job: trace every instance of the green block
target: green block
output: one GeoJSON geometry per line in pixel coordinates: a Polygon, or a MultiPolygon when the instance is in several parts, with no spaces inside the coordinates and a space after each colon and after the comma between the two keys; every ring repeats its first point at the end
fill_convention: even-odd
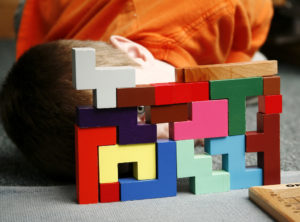
{"type": "Polygon", "coordinates": [[[246,130],[246,96],[256,96],[263,95],[263,77],[253,77],[255,78],[232,79],[222,80],[210,81],[210,99],[228,99],[229,123],[229,136],[236,135],[240,135],[245,134],[246,130]]]}
{"type": "Polygon", "coordinates": [[[195,194],[215,193],[218,192],[225,192],[230,190],[230,175],[228,172],[221,170],[217,171],[212,171],[212,176],[208,177],[200,178],[202,177],[196,177],[190,178],[190,190],[195,194]]]}
{"type": "Polygon", "coordinates": [[[177,178],[190,178],[190,191],[196,194],[200,194],[218,192],[222,192],[230,190],[230,180],[229,173],[225,171],[212,171],[212,156],[206,154],[202,154],[194,155],[194,140],[182,140],[180,141],[176,141],[177,151],[177,178]]]}

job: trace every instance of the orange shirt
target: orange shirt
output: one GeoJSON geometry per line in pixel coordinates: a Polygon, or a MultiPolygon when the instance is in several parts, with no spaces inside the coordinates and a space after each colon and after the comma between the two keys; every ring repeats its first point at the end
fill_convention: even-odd
{"type": "Polygon", "coordinates": [[[148,48],[156,58],[167,62],[175,66],[190,66],[198,64],[208,64],[229,62],[248,61],[264,42],[269,29],[273,11],[271,0],[27,0],[23,14],[17,42],[17,57],[23,54],[26,50],[35,45],[53,40],[64,39],[97,40],[108,41],[111,35],[120,35],[128,38],[148,48]]]}

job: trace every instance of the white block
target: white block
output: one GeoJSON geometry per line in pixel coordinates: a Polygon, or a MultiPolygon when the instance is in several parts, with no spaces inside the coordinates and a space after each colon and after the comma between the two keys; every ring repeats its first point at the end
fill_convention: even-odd
{"type": "Polygon", "coordinates": [[[73,86],[77,89],[81,90],[88,89],[94,89],[93,95],[95,107],[100,108],[116,108],[116,89],[119,88],[135,87],[135,68],[127,66],[111,67],[95,67],[95,49],[91,48],[73,48],[72,53],[73,58],[72,62],[73,80],[73,86]]]}

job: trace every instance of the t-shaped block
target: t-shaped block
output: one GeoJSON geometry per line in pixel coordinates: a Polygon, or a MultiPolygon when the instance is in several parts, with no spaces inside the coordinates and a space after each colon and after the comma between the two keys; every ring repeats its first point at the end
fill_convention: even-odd
{"type": "Polygon", "coordinates": [[[96,67],[95,49],[91,48],[72,48],[72,77],[73,85],[76,89],[80,90],[84,90],[93,89],[93,96],[94,106],[97,108],[116,108],[116,89],[118,88],[135,87],[135,68],[127,66],[111,67],[96,67]]]}

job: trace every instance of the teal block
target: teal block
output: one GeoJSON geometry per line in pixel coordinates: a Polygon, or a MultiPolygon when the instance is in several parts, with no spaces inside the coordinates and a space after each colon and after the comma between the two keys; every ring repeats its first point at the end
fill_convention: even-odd
{"type": "Polygon", "coordinates": [[[224,192],[230,190],[230,177],[228,172],[224,171],[212,171],[212,157],[206,154],[202,154],[194,155],[194,140],[182,140],[180,141],[176,141],[177,157],[177,178],[190,178],[190,191],[196,194],[212,193],[217,192],[224,192]]]}
{"type": "Polygon", "coordinates": [[[246,168],[245,159],[245,135],[239,135],[235,136],[230,136],[222,138],[205,139],[205,151],[212,155],[218,155],[222,154],[222,169],[228,171],[230,174],[230,189],[237,189],[248,188],[254,186],[259,186],[263,184],[263,172],[261,168],[253,167],[246,168]]]}
{"type": "Polygon", "coordinates": [[[210,99],[228,99],[228,108],[229,116],[228,114],[229,127],[228,125],[229,131],[229,136],[236,135],[240,135],[245,134],[246,128],[246,119],[245,115],[246,111],[246,96],[256,96],[263,95],[263,77],[253,77],[255,78],[231,79],[210,81],[210,99]]]}

